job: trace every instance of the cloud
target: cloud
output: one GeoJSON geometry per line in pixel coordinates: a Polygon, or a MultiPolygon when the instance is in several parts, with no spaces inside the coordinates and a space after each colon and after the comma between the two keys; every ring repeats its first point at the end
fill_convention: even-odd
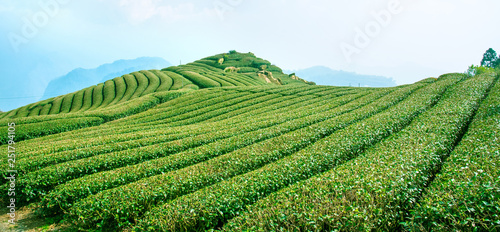
{"type": "Polygon", "coordinates": [[[164,22],[175,22],[183,20],[197,18],[207,16],[209,15],[207,9],[198,10],[192,2],[188,3],[168,4],[163,1],[159,0],[144,0],[140,1],[126,0],[119,0],[119,6],[124,12],[127,16],[129,23],[136,25],[144,23],[149,20],[154,19],[160,19],[164,22]]]}
{"type": "Polygon", "coordinates": [[[15,9],[14,8],[13,6],[4,6],[0,5],[0,12],[9,12],[15,9]]]}

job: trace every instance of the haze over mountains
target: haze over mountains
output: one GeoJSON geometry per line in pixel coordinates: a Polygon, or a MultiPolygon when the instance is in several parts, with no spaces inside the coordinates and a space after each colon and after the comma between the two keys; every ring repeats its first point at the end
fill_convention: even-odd
{"type": "Polygon", "coordinates": [[[353,72],[349,72],[338,70],[334,70],[324,66],[315,66],[313,67],[296,71],[285,71],[290,73],[294,72],[298,76],[306,80],[314,82],[319,85],[343,86],[347,86],[376,87],[392,87],[397,85],[395,81],[391,78],[379,76],[358,74],[353,72]]]}
{"type": "Polygon", "coordinates": [[[171,66],[171,64],[162,58],[156,57],[141,57],[133,60],[118,60],[109,64],[104,64],[94,69],[85,69],[81,68],[75,69],[65,75],[51,81],[45,90],[43,97],[39,100],[44,100],[50,98],[80,90],[84,88],[104,82],[107,80],[127,74],[135,71],[153,69],[159,69],[171,66]]]}

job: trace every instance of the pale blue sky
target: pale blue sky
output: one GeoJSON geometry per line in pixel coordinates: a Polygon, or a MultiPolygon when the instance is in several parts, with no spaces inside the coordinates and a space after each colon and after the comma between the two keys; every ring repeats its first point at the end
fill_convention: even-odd
{"type": "Polygon", "coordinates": [[[10,110],[13,104],[23,105],[37,100],[50,80],[79,67],[91,68],[120,59],[131,59],[143,56],[160,56],[173,64],[189,62],[204,57],[234,49],[243,52],[252,52],[287,70],[301,69],[317,65],[365,74],[381,75],[394,78],[398,84],[412,83],[425,78],[451,72],[462,72],[472,63],[478,64],[484,52],[490,47],[500,50],[500,33],[497,29],[500,1],[488,0],[367,0],[350,1],[342,0],[193,0],[106,0],[48,0],[32,1],[4,0],[0,3],[0,62],[1,74],[0,110],[10,110]]]}

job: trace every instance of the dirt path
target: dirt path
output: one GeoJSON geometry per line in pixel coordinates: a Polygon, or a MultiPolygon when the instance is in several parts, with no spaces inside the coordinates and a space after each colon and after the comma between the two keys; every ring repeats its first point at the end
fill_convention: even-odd
{"type": "Polygon", "coordinates": [[[16,210],[16,217],[15,224],[10,224],[8,220],[12,218],[8,215],[9,211],[6,207],[0,210],[1,215],[0,216],[0,231],[5,232],[27,232],[50,231],[65,231],[54,224],[50,225],[46,220],[42,218],[38,218],[33,214],[33,210],[28,207],[23,207],[16,210]]]}

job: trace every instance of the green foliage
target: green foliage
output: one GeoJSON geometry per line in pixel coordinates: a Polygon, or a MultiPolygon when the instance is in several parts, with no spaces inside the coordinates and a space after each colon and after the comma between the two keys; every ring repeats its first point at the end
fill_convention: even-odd
{"type": "Polygon", "coordinates": [[[168,71],[161,71],[163,72],[171,78],[172,78],[173,82],[173,86],[172,84],[171,90],[175,90],[182,89],[185,85],[190,84],[192,84],[192,82],[181,75],[178,74],[174,72],[168,71]]]}
{"type": "MultiPolygon", "coordinates": [[[[316,142],[311,146],[276,162],[265,166],[255,171],[245,174],[206,188],[200,191],[176,199],[169,203],[151,210],[137,227],[135,231],[144,230],[164,230],[175,231],[185,227],[189,230],[203,230],[210,229],[237,215],[244,210],[245,206],[254,202],[277,190],[297,181],[306,179],[354,156],[366,146],[397,130],[410,122],[412,118],[431,104],[433,97],[435,102],[439,92],[443,92],[446,85],[439,88],[432,86],[421,90],[414,94],[420,97],[406,100],[385,112],[364,120],[362,115],[357,114],[358,119],[353,119],[358,122],[346,128],[332,128],[334,133],[316,142]],[[172,219],[167,221],[159,220],[166,217],[172,219]],[[430,92],[434,94],[425,95],[421,94],[430,92]],[[374,126],[367,128],[366,124],[374,126]]],[[[391,105],[398,101],[395,95],[380,99],[380,101],[388,100],[387,104],[391,105]]],[[[366,114],[371,110],[380,110],[380,108],[369,105],[358,110],[366,114]]],[[[343,116],[353,116],[349,114],[343,116]]]]}
{"type": "MultiPolygon", "coordinates": [[[[173,156],[158,159],[108,172],[104,175],[105,179],[102,178],[102,174],[87,176],[67,183],[67,184],[58,186],[58,191],[46,197],[43,204],[48,208],[55,206],[60,207],[66,205],[76,199],[86,197],[89,193],[80,189],[88,189],[93,192],[101,191],[106,189],[125,184],[134,180],[138,180],[142,177],[158,174],[188,166],[223,154],[243,147],[267,138],[272,138],[290,130],[290,128],[273,126],[290,120],[293,117],[288,113],[288,117],[270,118],[266,120],[260,118],[256,118],[250,122],[248,121],[241,121],[235,124],[230,125],[220,122],[213,125],[216,128],[208,128],[197,125],[190,126],[189,129],[184,127],[180,128],[177,133],[168,133],[172,136],[185,136],[189,134],[198,135],[201,139],[204,133],[212,133],[217,128],[235,136],[220,140],[213,143],[208,143],[200,147],[182,152],[173,156]],[[122,177],[124,173],[129,173],[126,180],[122,177]],[[280,131],[274,128],[282,128],[280,131]]],[[[174,143],[170,149],[177,149],[174,143]]]]}
{"type": "Polygon", "coordinates": [[[116,89],[114,80],[109,80],[104,83],[103,92],[103,101],[100,107],[105,107],[109,105],[116,97],[115,89],[116,89]]]}
{"type": "Polygon", "coordinates": [[[396,93],[387,97],[387,101],[381,101],[367,107],[351,112],[367,102],[373,101],[377,97],[371,96],[366,98],[362,101],[346,105],[339,109],[312,116],[318,119],[303,118],[300,123],[293,121],[283,126],[298,125],[305,128],[298,130],[294,130],[290,133],[268,140],[244,148],[193,166],[170,173],[142,180],[136,183],[101,192],[93,197],[85,199],[77,203],[70,209],[72,218],[88,226],[93,226],[100,221],[112,226],[118,226],[139,215],[160,200],[172,199],[180,194],[185,194],[222,180],[247,172],[262,166],[274,160],[287,156],[298,150],[338,129],[357,121],[361,118],[366,117],[398,101],[403,97],[420,86],[413,86],[402,89],[396,93]],[[115,199],[112,201],[96,201],[96,199],[115,199]],[[168,188],[155,188],[160,183],[168,188]],[[334,117],[344,114],[339,120],[334,117]],[[140,196],[137,189],[142,189],[140,196]]]}
{"type": "Polygon", "coordinates": [[[76,92],[73,99],[71,109],[70,113],[71,112],[76,112],[80,110],[82,108],[84,99],[85,90],[81,90],[77,92],[76,92]]]}
{"type": "MultiPolygon", "coordinates": [[[[37,116],[39,115],[42,108],[42,106],[38,105],[34,107],[35,108],[30,109],[30,111],[28,115],[28,117],[37,116]]],[[[1,116],[0,114],[0,118],[2,118],[1,116]]]]}
{"type": "Polygon", "coordinates": [[[149,71],[145,70],[139,72],[141,73],[147,77],[148,81],[147,87],[145,90],[142,94],[143,95],[145,95],[156,92],[160,85],[160,80],[158,76],[149,71]]]}
{"type": "Polygon", "coordinates": [[[266,70],[274,73],[275,72],[279,73],[283,73],[282,69],[274,65],[270,65],[266,70]]]}
{"type": "Polygon", "coordinates": [[[229,223],[226,228],[234,230],[252,230],[258,228],[273,230],[297,228],[304,230],[335,230],[358,231],[379,230],[390,231],[401,230],[403,219],[412,208],[438,168],[440,163],[458,140],[491,83],[494,79],[490,77],[478,77],[458,84],[448,89],[436,105],[420,115],[399,133],[395,133],[387,139],[369,149],[360,157],[337,167],[321,175],[291,186],[258,202],[249,208],[247,213],[229,223]]]}
{"type": "MultiPolygon", "coordinates": [[[[89,110],[92,105],[93,99],[93,95],[94,87],[90,87],[86,89],[84,89],[84,98],[82,108],[79,110],[84,111],[89,110]]],[[[42,108],[41,115],[42,115],[43,109],[42,108]]],[[[43,115],[47,115],[45,114],[43,114],[43,115]]]]}
{"type": "Polygon", "coordinates": [[[49,114],[59,114],[60,112],[61,107],[64,96],[58,96],[60,97],[56,97],[52,103],[52,105],[50,109],[49,114]]]}
{"type": "Polygon", "coordinates": [[[46,103],[48,104],[44,104],[43,103],[42,108],[40,111],[39,115],[48,115],[52,106],[52,103],[46,103]]]}
{"type": "Polygon", "coordinates": [[[483,58],[481,61],[481,66],[485,67],[494,68],[497,63],[497,59],[498,59],[496,51],[491,48],[490,48],[484,53],[483,58]]]}
{"type": "Polygon", "coordinates": [[[133,72],[135,73],[132,73],[136,79],[138,84],[136,89],[134,93],[130,99],[134,99],[144,95],[145,90],[148,88],[149,84],[149,81],[147,77],[142,73],[138,72],[133,72]]]}
{"type": "Polygon", "coordinates": [[[114,105],[118,103],[124,96],[127,89],[127,86],[124,77],[122,76],[123,77],[118,77],[113,79],[115,88],[115,96],[113,100],[108,104],[110,105],[114,105]]]}
{"type": "MultiPolygon", "coordinates": [[[[52,134],[68,131],[101,124],[103,121],[101,118],[95,117],[62,118],[55,117],[49,116],[41,116],[32,121],[32,118],[20,119],[10,119],[5,122],[15,122],[17,126],[16,125],[16,130],[15,141],[20,141],[39,137],[52,134]]],[[[8,137],[0,138],[0,144],[6,144],[8,141],[8,137]]],[[[7,127],[2,126],[2,131],[7,131],[7,127]]],[[[7,123],[1,124],[6,125],[7,123]]]]}
{"type": "Polygon", "coordinates": [[[500,153],[497,140],[500,135],[500,128],[496,125],[500,120],[499,102],[500,96],[500,82],[497,83],[479,109],[462,141],[453,151],[444,164],[441,172],[437,175],[419,204],[408,219],[407,224],[411,230],[462,231],[493,231],[500,226],[500,178],[500,172],[496,164],[500,163],[500,153]]]}
{"type": "Polygon", "coordinates": [[[135,93],[138,86],[138,83],[134,75],[128,74],[127,74],[123,76],[126,86],[126,90],[124,94],[122,99],[118,102],[125,102],[131,99],[134,94],[135,93]]]}
{"type": "Polygon", "coordinates": [[[221,85],[220,83],[211,79],[194,72],[190,71],[180,71],[179,74],[181,74],[195,84],[203,88],[220,87],[221,85]]]}
{"type": "Polygon", "coordinates": [[[172,78],[171,78],[164,72],[157,70],[151,70],[152,73],[158,77],[160,81],[160,85],[157,89],[156,91],[159,92],[163,91],[167,91],[171,89],[173,82],[172,78]]]}
{"type": "Polygon", "coordinates": [[[74,96],[76,94],[73,93],[65,95],[62,102],[61,109],[60,113],[69,113],[70,110],[73,102],[74,96]]]}
{"type": "Polygon", "coordinates": [[[469,76],[473,76],[487,74],[493,74],[498,71],[493,68],[481,66],[477,66],[471,65],[468,69],[465,74],[466,74],[469,76]]]}
{"type": "MultiPolygon", "coordinates": [[[[16,136],[0,136],[0,149],[7,150],[8,139],[13,139],[21,151],[16,156],[16,207],[33,203],[41,217],[63,219],[78,229],[145,231],[201,231],[215,229],[235,231],[307,231],[430,230],[449,231],[495,230],[499,225],[498,140],[499,88],[497,73],[492,68],[471,66],[469,76],[462,74],[448,74],[393,88],[368,88],[313,86],[293,74],[287,75],[279,68],[253,54],[232,51],[186,64],[164,69],[135,72],[80,91],[35,103],[0,114],[0,130],[7,131],[9,122],[16,122],[16,136]],[[264,75],[272,79],[276,84],[265,83],[264,75]],[[239,72],[223,72],[228,67],[234,67],[239,72]],[[262,65],[267,70],[257,73],[262,65]]],[[[9,162],[0,164],[0,189],[7,193],[9,162]]],[[[0,199],[4,204],[10,200],[6,194],[0,199]]]]}
{"type": "MultiPolygon", "coordinates": [[[[104,97],[103,88],[104,90],[104,85],[105,84],[101,83],[94,87],[94,89],[92,95],[92,100],[91,107],[87,110],[94,110],[98,108],[102,104],[104,97]]],[[[53,108],[55,107],[57,108],[56,104],[55,106],[54,104],[53,108]]]]}
{"type": "Polygon", "coordinates": [[[240,67],[238,72],[241,73],[247,73],[249,72],[254,73],[259,71],[259,69],[251,67],[240,67]]]}

